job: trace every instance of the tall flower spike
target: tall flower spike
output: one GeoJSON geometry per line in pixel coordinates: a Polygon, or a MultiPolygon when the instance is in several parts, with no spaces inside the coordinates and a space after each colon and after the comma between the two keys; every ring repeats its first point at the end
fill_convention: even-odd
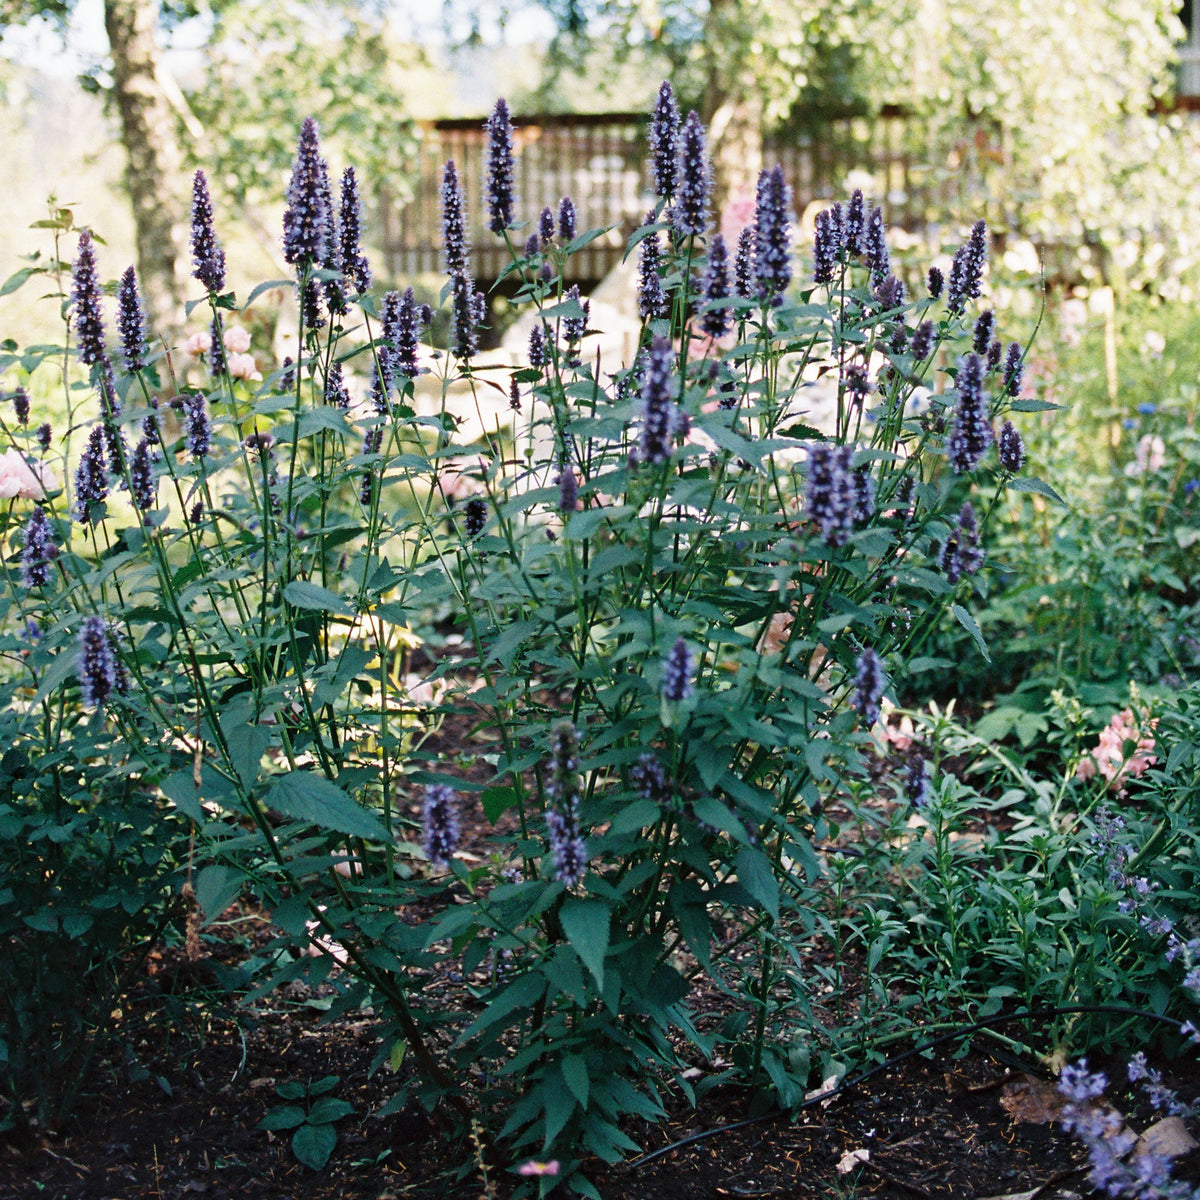
{"type": "Polygon", "coordinates": [[[636,461],[649,465],[659,465],[669,461],[672,438],[678,425],[677,410],[673,397],[673,381],[674,351],[669,338],[656,337],[648,350],[642,378],[641,407],[641,434],[636,461]]]}
{"type": "Polygon", "coordinates": [[[847,445],[817,443],[810,452],[806,490],[807,511],[817,523],[823,540],[830,547],[844,546],[853,527],[858,500],[852,470],[854,447],[847,445]]]}
{"type": "Polygon", "coordinates": [[[983,388],[984,364],[978,353],[970,352],[960,360],[956,383],[959,398],[954,411],[953,425],[946,443],[946,452],[953,470],[960,474],[973,470],[992,443],[993,431],[988,419],[988,407],[983,388]]]}
{"type": "Polygon", "coordinates": [[[73,509],[77,521],[82,524],[89,520],[89,505],[105,500],[108,490],[104,429],[101,425],[94,425],[90,432],[75,473],[74,484],[75,495],[73,509]]]}
{"type": "Polygon", "coordinates": [[[394,328],[390,330],[385,328],[385,334],[393,346],[393,368],[396,376],[405,379],[414,379],[422,372],[418,360],[420,331],[423,324],[421,306],[417,304],[413,289],[409,286],[399,297],[394,328]]]}
{"type": "Polygon", "coordinates": [[[855,259],[864,253],[864,238],[866,226],[866,218],[864,194],[861,189],[855,189],[852,193],[851,198],[846,210],[843,230],[846,252],[855,259]]]}
{"type": "Polygon", "coordinates": [[[100,617],[89,617],[84,620],[79,637],[79,647],[77,659],[77,671],[81,684],[83,705],[88,708],[100,708],[106,703],[117,688],[118,682],[118,670],[111,638],[105,621],[100,617]]]}
{"type": "Polygon", "coordinates": [[[676,200],[671,209],[671,217],[674,230],[679,239],[703,234],[707,226],[710,183],[710,171],[705,144],[705,131],[699,116],[695,111],[691,111],[684,122],[679,139],[679,165],[676,200]]]}
{"type": "Polygon", "coordinates": [[[129,469],[130,481],[130,492],[136,508],[143,514],[148,514],[154,509],[156,501],[156,492],[150,443],[143,437],[138,443],[131,457],[129,469]]]}
{"type": "Polygon", "coordinates": [[[73,284],[72,292],[76,333],[78,338],[80,360],[91,368],[102,363],[106,358],[103,318],[101,313],[100,290],[93,239],[89,230],[83,229],[79,236],[77,255],[72,274],[73,284]]]}
{"type": "Polygon", "coordinates": [[[458,846],[460,834],[460,825],[456,807],[456,790],[447,784],[431,784],[426,787],[423,804],[423,848],[432,866],[439,869],[447,868],[458,846]]]}
{"type": "Polygon", "coordinates": [[[757,297],[764,305],[775,305],[781,302],[791,278],[791,272],[788,246],[790,230],[790,190],[786,183],[782,167],[778,165],[760,173],[757,189],[756,212],[755,270],[757,286],[757,297]]]}
{"type": "Polygon", "coordinates": [[[1016,398],[1020,393],[1023,376],[1023,353],[1020,344],[1014,341],[1009,344],[1004,361],[1003,389],[1006,394],[1016,398]]]}
{"type": "Polygon", "coordinates": [[[450,350],[456,357],[466,360],[472,358],[478,351],[479,304],[473,281],[469,275],[453,276],[453,287],[451,309],[450,350]]]}
{"type": "Polygon", "coordinates": [[[328,201],[328,185],[327,170],[320,156],[319,137],[316,120],[310,116],[302,123],[292,172],[286,195],[287,206],[283,220],[283,250],[285,261],[302,269],[323,265],[326,257],[331,229],[331,214],[328,201]]]}
{"type": "Polygon", "coordinates": [[[340,222],[341,264],[347,286],[360,295],[364,294],[370,289],[372,278],[370,264],[361,247],[362,229],[362,209],[356,173],[353,166],[347,166],[343,172],[340,195],[340,222]]]}
{"type": "Polygon", "coordinates": [[[988,256],[987,222],[980,220],[973,227],[967,242],[957,250],[953,258],[947,288],[947,307],[952,314],[962,313],[968,300],[978,298],[982,291],[982,279],[988,256]]]}
{"type": "Polygon", "coordinates": [[[658,319],[666,316],[668,312],[668,301],[662,286],[662,280],[659,271],[661,259],[661,250],[658,233],[651,233],[642,239],[639,248],[638,310],[641,317],[646,320],[658,319]]]}
{"type": "Polygon", "coordinates": [[[563,467],[558,479],[559,493],[559,511],[565,515],[576,511],[578,500],[578,481],[571,464],[567,463],[563,467]]]}
{"type": "Polygon", "coordinates": [[[455,162],[451,160],[444,165],[441,193],[443,245],[447,273],[454,277],[468,273],[469,247],[466,234],[464,197],[455,162]]]}
{"type": "Polygon", "coordinates": [[[842,247],[839,243],[838,231],[832,218],[832,210],[826,209],[816,215],[814,233],[814,254],[813,281],[818,284],[827,284],[833,282],[842,247]]]}
{"type": "Polygon", "coordinates": [[[131,265],[123,274],[119,285],[118,300],[117,326],[121,342],[125,367],[128,373],[140,371],[145,364],[145,318],[138,290],[135,268],[131,265]]]}
{"type": "Polygon", "coordinates": [[[326,404],[344,411],[350,407],[350,395],[344,380],[343,366],[341,362],[335,361],[330,365],[326,378],[323,391],[323,399],[326,404]]]}
{"type": "Polygon", "coordinates": [[[669,702],[678,703],[686,700],[692,695],[694,690],[692,681],[693,665],[692,656],[684,637],[677,638],[662,664],[661,689],[663,698],[669,702]]]}
{"type": "Polygon", "coordinates": [[[1020,434],[1011,421],[1006,420],[1001,428],[997,441],[997,451],[1000,464],[1005,471],[1015,474],[1020,471],[1025,461],[1025,448],[1020,434]]]}
{"type": "Polygon", "coordinates": [[[669,201],[675,196],[678,166],[678,144],[680,128],[680,112],[670,83],[664,81],[660,87],[651,121],[648,140],[651,154],[651,175],[655,194],[669,201]]]}
{"type": "Polygon", "coordinates": [[[976,573],[984,563],[984,553],[979,543],[978,528],[973,506],[969,501],[965,501],[955,524],[942,548],[939,564],[949,583],[956,584],[962,577],[976,573]]]}
{"type": "Polygon", "coordinates": [[[873,288],[878,288],[891,273],[890,252],[887,243],[882,209],[876,206],[871,212],[866,225],[863,242],[863,250],[866,261],[870,269],[870,281],[873,288]]]}
{"type": "Polygon", "coordinates": [[[498,99],[486,126],[488,138],[487,153],[487,199],[489,211],[489,229],[498,235],[514,223],[514,203],[513,129],[507,102],[502,98],[498,99]]]}
{"type": "Polygon", "coordinates": [[[548,206],[544,206],[540,214],[538,225],[538,232],[541,248],[545,249],[553,243],[556,230],[556,220],[554,210],[548,206]]]}
{"type": "Polygon", "coordinates": [[[186,448],[193,459],[200,459],[207,455],[211,447],[211,428],[206,399],[203,393],[198,391],[191,391],[183,395],[183,419],[186,448]]]}
{"type": "Polygon", "coordinates": [[[988,354],[995,328],[996,317],[993,309],[987,309],[979,313],[974,323],[972,337],[973,348],[977,354],[983,356],[988,354]]]}
{"type": "Polygon", "coordinates": [[[734,269],[734,286],[736,295],[742,299],[751,301],[757,299],[758,287],[755,268],[755,259],[757,236],[757,229],[753,224],[741,230],[736,247],[734,269]]]}
{"type": "Polygon", "coordinates": [[[709,246],[707,263],[701,279],[701,291],[703,302],[703,310],[700,317],[700,329],[708,336],[718,338],[727,333],[731,325],[730,308],[726,302],[730,294],[728,252],[723,235],[718,232],[713,235],[709,246]]]}
{"type": "Polygon", "coordinates": [[[24,426],[28,424],[30,413],[30,400],[28,392],[24,387],[18,386],[12,396],[15,417],[20,425],[24,426]]]}
{"type": "Polygon", "coordinates": [[[574,240],[577,230],[577,217],[575,205],[570,196],[563,196],[560,201],[557,218],[559,239],[565,245],[574,240]]]}
{"type": "Polygon", "coordinates": [[[552,760],[551,776],[546,789],[550,804],[545,813],[552,857],[554,878],[567,887],[573,887],[582,880],[587,864],[586,844],[581,835],[579,822],[580,782],[578,770],[577,733],[570,721],[561,721],[551,730],[552,760]]]}
{"type": "Polygon", "coordinates": [[[21,558],[21,579],[24,587],[31,588],[46,585],[49,577],[49,565],[58,554],[51,523],[44,509],[40,505],[33,508],[24,530],[21,558]]]}
{"type": "Polygon", "coordinates": [[[464,528],[467,538],[473,539],[482,533],[486,525],[488,513],[487,501],[479,497],[472,497],[466,501],[464,513],[464,528]]]}
{"type": "Polygon", "coordinates": [[[880,714],[880,701],[883,695],[885,684],[882,663],[876,651],[871,648],[865,648],[856,661],[855,687],[852,704],[866,725],[872,726],[878,721],[880,714]]]}
{"type": "Polygon", "coordinates": [[[193,265],[193,275],[211,295],[220,293],[225,285],[225,255],[215,235],[213,210],[206,177],[202,170],[197,170],[193,177],[193,199],[191,217],[191,242],[193,265]]]}

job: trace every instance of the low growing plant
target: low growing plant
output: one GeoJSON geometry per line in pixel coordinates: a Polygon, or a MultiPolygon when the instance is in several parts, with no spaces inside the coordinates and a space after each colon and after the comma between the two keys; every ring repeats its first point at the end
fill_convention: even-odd
{"type": "MultiPolygon", "coordinates": [[[[881,214],[858,193],[819,218],[810,279],[793,280],[790,197],[778,167],[761,175],[755,220],[732,247],[711,229],[704,128],[663,87],[650,129],[657,200],[629,245],[640,264],[641,336],[632,362],[594,352],[587,302],[562,281],[569,257],[601,231],[578,231],[569,197],[522,228],[517,222],[511,128],[502,102],[489,123],[489,226],[510,244],[518,307],[529,314],[528,365],[493,373],[476,352],[482,301],[472,278],[459,173],[447,163],[442,192],[451,343],[429,374],[417,338],[430,318],[409,291],[375,294],[358,242],[357,179],[345,173],[337,204],[312,120],[301,130],[282,242],[298,300],[299,332],[284,361],[257,381],[236,321],[273,283],[233,297],[203,173],[194,182],[193,254],[208,360],[181,378],[147,339],[131,271],[119,287],[119,358],[107,348],[95,241],[82,230],[73,270],[70,352],[88,374],[70,393],[95,413],[63,433],[67,488],[37,488],[9,520],[7,608],[12,629],[36,619],[42,632],[26,667],[56,710],[112,739],[114,770],[191,824],[208,857],[195,889],[209,921],[242,890],[259,897],[280,930],[266,986],[341,970],[335,1011],[370,1002],[386,1029],[382,1057],[407,1073],[392,1104],[416,1097],[456,1132],[479,1136],[484,1162],[557,1161],[579,1194],[596,1195],[579,1166],[589,1154],[611,1161],[633,1147],[623,1119],[662,1116],[664,1086],[692,1096],[687,1055],[708,1056],[716,1041],[690,1007],[705,978],[746,1006],[727,1029],[738,1079],[789,1100],[828,1067],[829,1049],[813,1034],[800,947],[826,929],[817,920],[827,797],[866,770],[863,749],[891,680],[905,676],[947,610],[982,645],[970,608],[989,518],[1005,488],[1053,494],[1021,471],[1025,452],[1008,414],[1047,407],[1019,397],[1023,347],[999,341],[992,312],[975,312],[987,265],[987,229],[977,223],[949,271],[912,292],[893,274],[881,214]],[[430,609],[452,612],[464,642],[418,683],[444,686],[490,744],[493,777],[481,787],[424,750],[404,672],[414,624],[430,609]],[[492,836],[460,858],[462,809],[480,803],[492,836]],[[480,417],[473,430],[451,404],[451,384],[465,388],[480,417]]],[[[37,353],[5,360],[8,371],[36,369],[37,353]]],[[[18,421],[11,442],[32,447],[18,421]]]]}

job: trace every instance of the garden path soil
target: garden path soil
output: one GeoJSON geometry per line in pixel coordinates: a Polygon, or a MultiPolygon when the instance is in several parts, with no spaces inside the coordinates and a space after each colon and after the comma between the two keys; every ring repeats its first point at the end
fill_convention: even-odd
{"type": "MultiPolygon", "coordinates": [[[[208,941],[209,960],[189,963],[178,948],[152,953],[140,989],[125,1003],[124,1050],[99,1067],[70,1124],[54,1134],[0,1138],[0,1200],[505,1200],[517,1180],[506,1167],[460,1175],[458,1153],[416,1106],[388,1116],[377,1115],[398,1083],[387,1067],[371,1073],[379,1049],[375,1024],[361,1017],[326,1020],[319,991],[294,983],[246,1008],[216,988],[220,970],[247,953],[247,937],[208,941]],[[337,1123],[338,1142],[326,1168],[317,1174],[294,1159],[288,1133],[267,1133],[256,1126],[278,1101],[275,1084],[339,1076],[334,1096],[353,1104],[353,1113],[337,1123]]],[[[709,1092],[695,1110],[679,1101],[657,1127],[630,1122],[626,1132],[644,1149],[644,1159],[612,1167],[590,1162],[586,1171],[605,1200],[707,1200],[719,1198],[798,1200],[942,1198],[948,1200],[1073,1200],[1089,1196],[1083,1151],[1033,1101],[1043,1096],[1045,1073],[979,1039],[964,1056],[912,1056],[792,1116],[749,1122],[749,1095],[733,1090],[709,1092]]],[[[1200,1095],[1200,1069],[1194,1059],[1158,1064],[1186,1100],[1200,1095]]],[[[1139,1131],[1152,1122],[1126,1092],[1111,1097],[1139,1131]]],[[[432,740],[431,753],[469,741],[465,722],[432,740]]],[[[1200,1150],[1178,1161],[1175,1177],[1200,1182],[1200,1150]]],[[[488,768],[460,758],[455,769],[484,778],[488,768]]],[[[266,915],[250,910],[245,916],[265,933],[266,915]]]]}

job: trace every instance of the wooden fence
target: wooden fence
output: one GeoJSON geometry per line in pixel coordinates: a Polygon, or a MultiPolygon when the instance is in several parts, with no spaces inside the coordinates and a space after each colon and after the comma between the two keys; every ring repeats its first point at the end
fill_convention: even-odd
{"type": "MultiPolygon", "coordinates": [[[[587,286],[601,280],[622,257],[630,233],[637,228],[653,201],[647,166],[645,113],[521,116],[513,118],[518,211],[522,219],[535,220],[543,205],[556,207],[561,196],[570,194],[577,208],[579,231],[612,225],[616,228],[572,257],[569,267],[573,279],[587,286]]],[[[871,117],[835,117],[816,127],[769,140],[763,161],[782,164],[791,184],[797,216],[813,201],[827,202],[845,196],[848,182],[860,177],[871,200],[883,205],[888,225],[916,232],[923,229],[927,214],[953,202],[961,175],[934,154],[924,124],[894,107],[871,117]]],[[[413,199],[384,213],[383,238],[387,270],[396,279],[441,270],[440,189],[443,164],[453,158],[464,186],[475,277],[482,286],[490,286],[511,259],[506,245],[485,226],[486,135],[483,119],[438,120],[424,125],[413,199]]]]}

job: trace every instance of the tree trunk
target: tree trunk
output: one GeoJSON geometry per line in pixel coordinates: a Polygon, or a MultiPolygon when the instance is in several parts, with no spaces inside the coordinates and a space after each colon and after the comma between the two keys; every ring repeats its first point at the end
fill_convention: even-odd
{"type": "MultiPolygon", "coordinates": [[[[747,43],[747,30],[753,27],[752,5],[758,0],[710,0],[705,20],[705,40],[710,50],[707,58],[708,74],[703,116],[709,128],[709,145],[714,174],[714,206],[719,216],[731,203],[737,208],[752,207],[758,176],[763,164],[763,99],[747,43]]],[[[744,224],[744,213],[737,213],[735,224],[744,224]]]]}
{"type": "Polygon", "coordinates": [[[105,24],[113,63],[114,95],[121,123],[121,134],[127,157],[126,180],[136,226],[137,268],[143,301],[156,333],[161,335],[182,325],[184,291],[179,269],[186,243],[184,214],[189,210],[171,108],[159,80],[159,51],[155,36],[158,5],[152,0],[105,0],[105,24]]]}

